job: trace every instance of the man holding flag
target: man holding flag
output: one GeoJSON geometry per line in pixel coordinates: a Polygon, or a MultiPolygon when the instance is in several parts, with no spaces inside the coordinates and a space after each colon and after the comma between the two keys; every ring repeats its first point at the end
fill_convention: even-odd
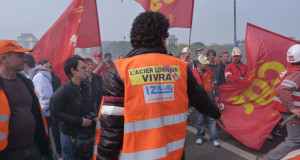
{"type": "MultiPolygon", "coordinates": [[[[299,148],[300,146],[300,105],[297,103],[300,99],[300,87],[299,89],[300,83],[300,44],[296,44],[289,48],[287,55],[287,61],[292,65],[289,67],[280,74],[277,92],[274,99],[272,108],[279,111],[285,120],[293,114],[297,114],[297,118],[292,119],[286,124],[288,135],[286,138],[287,139],[274,149],[269,152],[266,156],[267,160],[277,160],[283,157],[289,152],[299,148]]],[[[259,160],[263,160],[265,158],[258,158],[259,160]]]]}

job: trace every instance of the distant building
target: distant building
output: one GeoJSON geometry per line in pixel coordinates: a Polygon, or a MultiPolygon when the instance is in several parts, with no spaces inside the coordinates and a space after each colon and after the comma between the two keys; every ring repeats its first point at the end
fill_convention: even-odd
{"type": "Polygon", "coordinates": [[[169,36],[166,41],[167,45],[172,44],[173,44],[177,45],[178,43],[178,37],[177,39],[175,35],[169,35],[169,36]]]}
{"type": "Polygon", "coordinates": [[[84,58],[89,58],[94,59],[93,56],[94,52],[96,51],[100,51],[100,47],[94,47],[90,48],[75,48],[74,55],[78,55],[84,58]]]}
{"type": "Polygon", "coordinates": [[[32,33],[22,33],[20,34],[22,35],[17,37],[17,42],[21,44],[24,48],[27,48],[32,49],[34,47],[38,40],[37,39],[32,33]]]}

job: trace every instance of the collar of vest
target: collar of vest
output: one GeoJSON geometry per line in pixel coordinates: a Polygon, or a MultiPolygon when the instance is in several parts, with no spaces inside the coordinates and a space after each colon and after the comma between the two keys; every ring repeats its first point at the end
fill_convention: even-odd
{"type": "Polygon", "coordinates": [[[155,53],[168,54],[166,48],[164,47],[153,47],[151,48],[138,48],[134,49],[127,55],[125,56],[128,57],[132,57],[138,55],[150,53],[155,53]]]}

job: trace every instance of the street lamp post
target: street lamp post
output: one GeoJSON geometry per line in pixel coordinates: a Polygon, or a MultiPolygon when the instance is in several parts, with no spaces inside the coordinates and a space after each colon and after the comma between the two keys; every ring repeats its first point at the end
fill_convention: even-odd
{"type": "Polygon", "coordinates": [[[238,43],[236,37],[236,0],[234,0],[234,43],[235,47],[238,47],[238,43]]]}

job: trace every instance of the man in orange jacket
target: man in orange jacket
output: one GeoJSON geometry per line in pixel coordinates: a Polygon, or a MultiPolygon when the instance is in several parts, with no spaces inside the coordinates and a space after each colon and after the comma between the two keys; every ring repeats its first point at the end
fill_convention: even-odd
{"type": "Polygon", "coordinates": [[[220,119],[221,114],[216,105],[210,100],[205,91],[197,82],[192,72],[185,62],[168,54],[166,48],[166,39],[168,36],[169,21],[165,16],[158,12],[144,12],[137,16],[133,23],[130,35],[132,45],[134,49],[125,57],[114,61],[115,67],[111,68],[106,74],[104,80],[104,104],[101,106],[99,114],[100,125],[97,126],[97,130],[96,143],[97,158],[101,160],[152,160],[156,159],[175,160],[180,160],[183,154],[186,134],[188,103],[192,105],[200,112],[208,115],[216,119],[220,119]]]}
{"type": "Polygon", "coordinates": [[[18,73],[23,70],[26,62],[25,52],[29,52],[33,50],[24,48],[15,41],[13,40],[3,40],[0,44],[0,160],[24,159],[39,160],[46,156],[51,158],[50,143],[47,131],[47,126],[45,117],[42,115],[40,105],[37,97],[34,92],[34,87],[32,82],[24,76],[18,73]]]}
{"type": "MultiPolygon", "coordinates": [[[[197,81],[199,85],[200,85],[204,88],[208,95],[211,100],[214,101],[214,97],[213,76],[213,72],[206,66],[210,63],[208,62],[207,57],[201,56],[199,56],[196,62],[194,60],[196,68],[192,70],[193,74],[197,81]]],[[[205,135],[205,121],[207,122],[209,130],[210,138],[210,139],[213,143],[214,146],[219,147],[220,145],[218,141],[218,134],[216,126],[216,121],[212,118],[196,111],[197,123],[197,131],[198,129],[196,144],[201,145],[203,142],[205,135]]]]}
{"type": "Polygon", "coordinates": [[[225,69],[225,76],[227,83],[233,83],[243,79],[247,76],[247,72],[248,70],[246,65],[241,62],[242,54],[241,55],[241,50],[238,48],[234,48],[232,52],[232,63],[229,64],[225,69]]]}

